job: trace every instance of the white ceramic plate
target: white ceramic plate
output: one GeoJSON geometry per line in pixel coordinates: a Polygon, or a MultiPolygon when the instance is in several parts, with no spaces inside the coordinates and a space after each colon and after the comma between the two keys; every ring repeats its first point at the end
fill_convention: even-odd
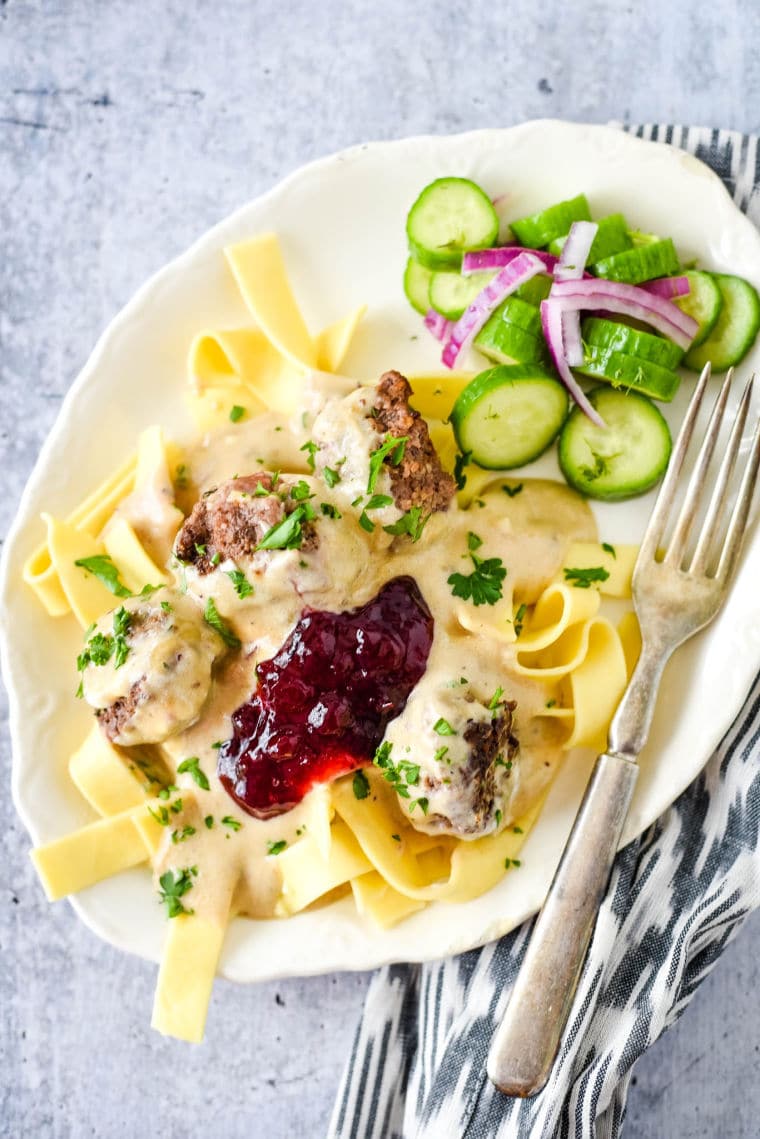
{"type": "MultiPolygon", "coordinates": [[[[401,278],[406,256],[404,222],[410,204],[424,184],[443,174],[470,176],[501,200],[500,209],[507,218],[521,216],[585,190],[595,216],[621,210],[637,228],[672,236],[684,262],[696,257],[704,267],[739,273],[760,286],[760,235],[731,202],[719,180],[706,167],[684,153],[607,128],[546,121],[508,129],[359,146],[306,167],[214,228],[145,285],[109,327],[67,397],[24,494],[5,552],[1,584],[3,669],[10,692],[14,800],[35,844],[61,836],[91,819],[66,774],[67,758],[89,728],[89,714],[73,697],[73,661],[82,638],[72,618],[52,622],[20,578],[21,564],[41,539],[40,510],[64,515],[132,450],[139,430],[157,420],[173,438],[191,432],[181,399],[188,345],[199,328],[243,324],[247,318],[221,254],[222,246],[266,230],[278,231],[299,303],[314,331],[366,300],[370,312],[344,371],[368,381],[390,367],[412,372],[439,369],[437,348],[403,298],[401,278]]],[[[571,754],[524,849],[522,868],[485,896],[462,906],[436,904],[389,931],[381,932],[360,921],[349,899],[283,922],[234,920],[220,965],[224,976],[244,981],[437,958],[482,944],[519,924],[540,906],[569,829],[593,756],[571,754]]],[[[718,622],[680,651],[667,670],[624,841],[628,841],[654,820],[695,777],[739,709],[760,661],[760,594],[756,586],[760,539],[755,527],[730,598],[718,622]]],[[[98,935],[123,948],[158,961],[165,925],[147,870],[134,870],[102,883],[71,900],[79,915],[98,935]]],[[[653,500],[649,497],[597,509],[602,537],[610,542],[638,540],[653,500]]],[[[669,417],[678,421],[692,385],[687,379],[669,417]]],[[[552,455],[531,468],[531,473],[558,475],[552,455]]],[[[760,353],[756,347],[742,370],[758,365],[760,353]]]]}

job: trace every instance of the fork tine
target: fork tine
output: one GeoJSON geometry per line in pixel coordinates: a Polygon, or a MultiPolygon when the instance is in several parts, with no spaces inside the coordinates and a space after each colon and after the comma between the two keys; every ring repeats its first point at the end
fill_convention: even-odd
{"type": "Polygon", "coordinates": [[[702,527],[689,571],[693,574],[706,574],[709,567],[709,558],[724,514],[728,499],[727,490],[739,451],[752,394],[754,378],[754,374],[746,384],[736,415],[714,489],[702,527]]]}
{"type": "Polygon", "coordinates": [[[689,480],[685,497],[664,558],[665,562],[676,567],[680,566],[702,492],[706,481],[709,465],[717,442],[733,376],[733,367],[727,373],[712,411],[708,425],[699,451],[694,469],[689,480]]]}
{"type": "Polygon", "coordinates": [[[756,423],[752,446],[741,483],[739,495],[730,519],[729,526],[717,570],[716,577],[722,585],[726,584],[733,571],[741,546],[760,466],[760,416],[756,423]]]}
{"type": "Polygon", "coordinates": [[[674,498],[679,476],[690,441],[706,387],[711,375],[711,367],[708,361],[703,370],[690,402],[663,481],[641,544],[636,566],[642,566],[648,561],[654,560],[674,498]]]}

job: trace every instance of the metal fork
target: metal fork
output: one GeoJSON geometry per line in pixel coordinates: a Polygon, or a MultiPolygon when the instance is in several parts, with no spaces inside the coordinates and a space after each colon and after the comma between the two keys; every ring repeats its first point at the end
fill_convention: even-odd
{"type": "Polygon", "coordinates": [[[756,426],[734,507],[725,523],[739,450],[750,405],[754,375],[744,389],[701,527],[697,534],[695,520],[708,492],[708,472],[726,409],[733,369],[728,372],[715,402],[699,453],[663,557],[659,554],[679,490],[684,462],[710,375],[710,365],[706,365],[690,403],[640,549],[633,576],[633,599],[642,634],[642,652],[609,730],[607,752],[599,756],[543,908],[540,913],[503,1020],[492,1041],[487,1068],[490,1079],[505,1094],[524,1097],[536,1094],[546,1084],[567,1020],[600,905],[605,892],[638,773],[637,760],[649,734],[658,686],[666,663],[673,651],[714,617],[727,594],[744,535],[760,462],[760,421],[756,426]]]}

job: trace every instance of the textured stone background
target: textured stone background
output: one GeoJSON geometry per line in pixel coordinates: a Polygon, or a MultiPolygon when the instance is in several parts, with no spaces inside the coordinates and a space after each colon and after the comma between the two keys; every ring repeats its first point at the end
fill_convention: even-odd
{"type": "MultiPolygon", "coordinates": [[[[215,221],[307,160],[361,140],[506,124],[544,115],[580,120],[676,121],[760,130],[760,16],[753,0],[719,0],[708,8],[687,0],[620,2],[437,0],[356,0],[352,3],[267,0],[160,3],[82,0],[0,1],[0,535],[8,529],[21,489],[62,399],[100,332],[143,280],[215,221]]],[[[5,703],[0,703],[4,795],[0,809],[0,1135],[14,1137],[124,1136],[319,1137],[324,1131],[367,977],[343,975],[242,988],[217,983],[204,1048],[164,1041],[148,1029],[155,968],[99,943],[64,904],[49,908],[27,862],[27,840],[9,804],[10,749],[5,703]]],[[[634,1078],[625,1133],[638,1138],[758,1136],[759,967],[756,960],[760,921],[755,917],[728,951],[679,1024],[646,1055],[634,1078]]]]}

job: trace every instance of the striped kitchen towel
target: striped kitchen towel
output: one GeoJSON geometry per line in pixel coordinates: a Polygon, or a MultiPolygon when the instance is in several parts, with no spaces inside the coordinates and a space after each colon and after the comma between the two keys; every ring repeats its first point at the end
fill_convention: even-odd
{"type": "MultiPolygon", "coordinates": [[[[557,1062],[544,1091],[528,1101],[505,1098],[488,1082],[485,1067],[490,1040],[503,1012],[531,932],[531,922],[485,948],[431,964],[385,967],[373,978],[330,1123],[330,1139],[568,1139],[594,1136],[607,1139],[620,1135],[632,1069],[639,1056],[680,1015],[747,915],[760,901],[760,676],[736,721],[698,779],[640,839],[628,845],[618,856],[557,1062]]],[[[650,125],[626,128],[640,137],[683,147],[711,166],[723,179],[738,206],[760,225],[760,168],[757,138],[728,131],[650,125]]]]}

